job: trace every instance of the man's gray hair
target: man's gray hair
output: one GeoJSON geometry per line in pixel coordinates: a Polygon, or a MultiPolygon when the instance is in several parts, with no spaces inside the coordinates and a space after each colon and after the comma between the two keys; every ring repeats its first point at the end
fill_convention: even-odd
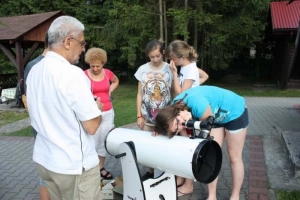
{"type": "Polygon", "coordinates": [[[70,36],[73,37],[77,37],[80,33],[84,31],[84,26],[80,21],[73,17],[69,16],[62,16],[55,19],[50,26],[48,30],[48,40],[49,46],[50,48],[58,44],[62,44],[66,37],[70,36]]]}

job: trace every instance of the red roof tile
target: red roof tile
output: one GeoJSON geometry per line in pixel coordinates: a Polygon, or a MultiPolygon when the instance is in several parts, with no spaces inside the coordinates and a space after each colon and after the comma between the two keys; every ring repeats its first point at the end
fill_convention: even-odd
{"type": "Polygon", "coordinates": [[[299,24],[300,16],[300,0],[296,0],[291,3],[292,4],[287,5],[288,1],[276,2],[272,2],[270,3],[270,7],[272,22],[272,26],[274,31],[291,30],[297,30],[299,24]]]}
{"type": "Polygon", "coordinates": [[[2,17],[1,16],[0,21],[3,24],[0,24],[0,40],[8,40],[15,39],[21,36],[37,26],[42,23],[60,13],[62,12],[60,11],[53,11],[55,12],[50,12],[37,14],[27,15],[16,16],[8,17],[2,17]]]}

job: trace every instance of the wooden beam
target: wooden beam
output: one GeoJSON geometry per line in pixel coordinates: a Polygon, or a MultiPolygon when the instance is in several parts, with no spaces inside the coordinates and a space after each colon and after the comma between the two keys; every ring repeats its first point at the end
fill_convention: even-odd
{"type": "Polygon", "coordinates": [[[21,90],[21,94],[24,94],[24,85],[22,80],[24,76],[24,67],[21,66],[23,61],[23,57],[22,50],[21,41],[16,41],[15,44],[16,59],[17,67],[18,81],[20,81],[21,81],[21,90]]]}
{"type": "Polygon", "coordinates": [[[24,68],[30,58],[33,54],[37,48],[39,46],[40,42],[35,42],[32,46],[28,53],[27,54],[22,61],[21,66],[24,70],[24,68]]]}
{"type": "Polygon", "coordinates": [[[18,67],[17,62],[15,57],[10,50],[9,52],[9,49],[8,49],[3,45],[0,43],[0,48],[9,59],[14,65],[17,69],[18,67]]]}

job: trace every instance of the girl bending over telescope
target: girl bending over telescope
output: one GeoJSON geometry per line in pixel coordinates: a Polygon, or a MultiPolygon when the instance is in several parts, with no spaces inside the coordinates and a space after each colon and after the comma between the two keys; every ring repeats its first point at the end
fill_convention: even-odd
{"type": "MultiPolygon", "coordinates": [[[[227,148],[231,164],[232,180],[232,191],[230,200],[238,200],[241,187],[244,177],[244,166],[242,158],[242,153],[245,141],[247,129],[249,122],[247,109],[244,98],[231,91],[217,87],[211,86],[199,86],[187,90],[175,97],[172,105],[164,108],[159,111],[156,117],[154,131],[154,135],[160,134],[169,136],[171,138],[175,135],[188,136],[185,129],[185,122],[192,119],[198,121],[206,121],[210,116],[214,116],[214,124],[211,130],[210,134],[221,147],[225,138],[227,144],[227,148]]],[[[178,196],[193,193],[193,180],[177,176],[178,196]]],[[[212,183],[208,184],[208,196],[207,200],[216,200],[216,189],[218,177],[212,183]]]]}

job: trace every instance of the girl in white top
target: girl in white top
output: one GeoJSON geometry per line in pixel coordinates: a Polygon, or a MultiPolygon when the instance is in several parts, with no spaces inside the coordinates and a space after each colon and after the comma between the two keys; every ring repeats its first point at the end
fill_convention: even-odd
{"type": "Polygon", "coordinates": [[[174,79],[174,96],[175,96],[188,89],[199,85],[204,83],[208,79],[208,75],[202,70],[197,67],[196,63],[198,56],[196,52],[193,47],[189,46],[186,42],[179,40],[174,40],[167,48],[165,53],[166,57],[170,58],[170,67],[173,73],[173,77],[177,77],[178,75],[178,79],[174,79]],[[181,66],[180,72],[177,76],[177,66],[181,66]]]}
{"type": "MultiPolygon", "coordinates": [[[[156,39],[149,41],[146,47],[146,55],[149,59],[148,58],[149,62],[145,63],[144,65],[140,66],[135,74],[136,79],[138,80],[137,107],[137,121],[138,127],[142,130],[152,132],[154,128],[155,118],[158,111],[166,106],[170,105],[171,97],[171,89],[173,82],[173,73],[170,68],[168,63],[164,62],[163,58],[164,48],[163,43],[156,39]]],[[[142,181],[154,177],[154,169],[150,168],[146,174],[142,176],[142,181]]]]}

